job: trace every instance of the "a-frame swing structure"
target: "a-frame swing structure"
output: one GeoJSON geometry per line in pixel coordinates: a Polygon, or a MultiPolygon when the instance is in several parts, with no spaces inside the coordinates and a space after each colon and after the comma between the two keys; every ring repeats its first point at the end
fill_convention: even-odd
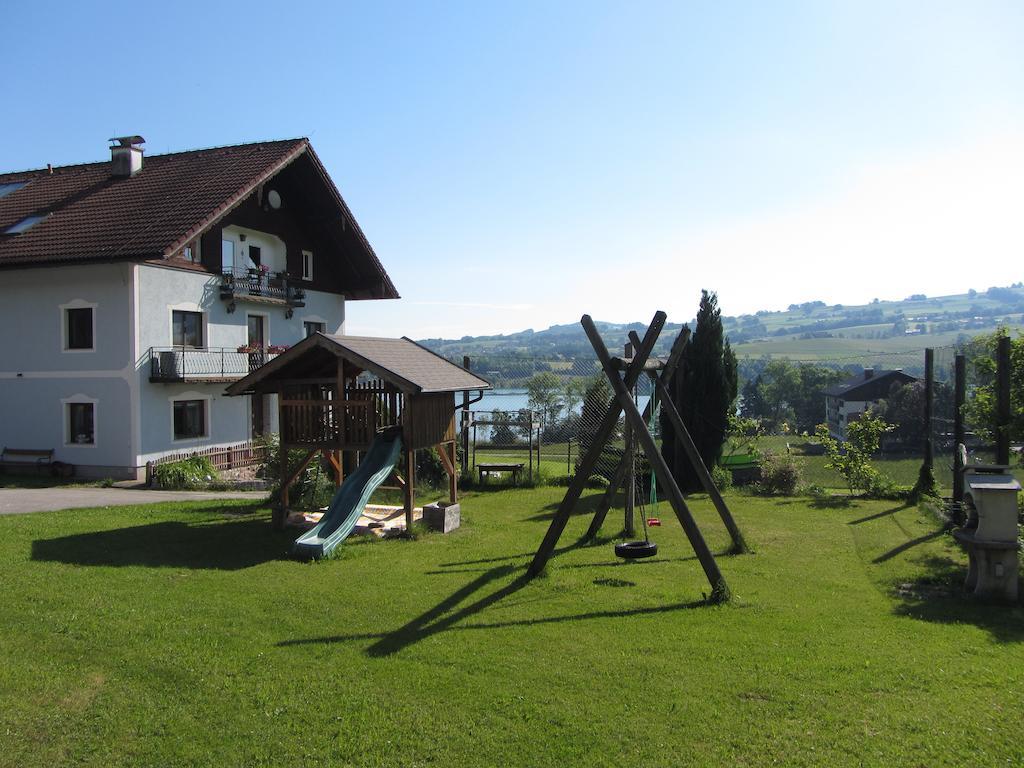
{"type": "MultiPolygon", "coordinates": [[[[582,490],[623,412],[668,499],[703,569],[711,587],[710,601],[728,600],[728,586],[647,426],[647,419],[639,411],[630,394],[642,374],[648,373],[662,401],[662,408],[675,430],[732,538],[732,552],[747,552],[745,542],[723,499],[715,487],[669,395],[665,382],[678,367],[689,336],[684,332],[677,338],[666,361],[648,359],[665,323],[666,313],[657,311],[642,340],[634,333],[629,334],[636,350],[632,358],[612,358],[589,315],[584,315],[580,322],[615,393],[595,433],[590,447],[581,459],[576,473],[527,571],[529,578],[541,573],[549,560],[581,495],[582,490]]],[[[625,478],[630,464],[627,450],[613,476],[613,480],[601,502],[586,536],[591,539],[600,528],[610,506],[612,497],[625,478]]]]}

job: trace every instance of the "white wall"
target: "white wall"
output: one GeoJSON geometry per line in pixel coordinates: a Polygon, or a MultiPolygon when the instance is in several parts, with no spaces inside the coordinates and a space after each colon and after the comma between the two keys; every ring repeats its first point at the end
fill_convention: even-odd
{"type": "Polygon", "coordinates": [[[0,445],[17,448],[55,449],[54,459],[75,464],[83,475],[117,476],[134,463],[130,406],[136,381],[131,301],[134,264],[99,264],[3,271],[0,275],[0,326],[3,330],[3,353],[0,357],[0,445]],[[61,306],[94,306],[94,349],[86,351],[63,350],[64,315],[61,306]],[[94,402],[95,442],[89,446],[67,441],[67,401],[94,402]]]}
{"type": "MultiPolygon", "coordinates": [[[[147,461],[170,452],[246,441],[250,435],[250,406],[248,397],[229,398],[223,395],[225,384],[168,384],[149,382],[149,348],[171,346],[171,312],[174,307],[204,313],[204,341],[207,347],[235,348],[247,342],[247,313],[265,315],[269,344],[291,345],[304,338],[303,320],[324,322],[328,333],[344,333],[344,299],[338,295],[307,291],[306,308],[296,308],[292,318],[285,318],[287,308],[237,301],[233,314],[219,297],[219,276],[210,273],[125,263],[5,270],[0,275],[0,326],[3,330],[3,353],[0,357],[0,447],[55,449],[55,459],[77,465],[82,475],[122,477],[131,475],[147,461]],[[172,399],[191,392],[209,400],[208,437],[191,441],[173,441],[172,399]],[[94,307],[94,350],[66,352],[62,347],[63,305],[94,307]],[[94,402],[96,439],[92,446],[66,442],[66,404],[70,400],[94,402]]],[[[269,429],[276,430],[276,405],[271,403],[269,429]]]]}
{"type": "Polygon", "coordinates": [[[266,265],[271,273],[287,271],[286,248],[285,244],[281,239],[274,235],[232,225],[224,228],[222,232],[222,240],[231,240],[234,244],[234,270],[236,274],[249,267],[252,263],[248,257],[250,245],[260,248],[260,263],[266,265]]]}
{"type": "MultiPolygon", "coordinates": [[[[344,326],[344,298],[333,294],[307,291],[305,308],[295,308],[292,318],[286,318],[286,307],[252,302],[236,295],[234,312],[228,312],[228,303],[219,298],[219,275],[145,265],[139,268],[139,352],[137,377],[140,389],[140,416],[139,421],[140,465],[168,453],[218,445],[228,445],[248,440],[251,435],[251,411],[249,397],[228,397],[223,394],[226,385],[189,382],[167,384],[149,382],[148,348],[171,346],[171,313],[174,308],[202,312],[204,316],[204,341],[206,347],[235,349],[248,341],[248,315],[264,316],[267,344],[291,345],[305,338],[303,321],[325,322],[327,333],[342,333],[344,326]],[[208,437],[178,442],[173,439],[172,404],[174,398],[189,399],[201,397],[208,400],[208,437]]],[[[276,402],[270,401],[268,429],[277,430],[276,402]]]]}

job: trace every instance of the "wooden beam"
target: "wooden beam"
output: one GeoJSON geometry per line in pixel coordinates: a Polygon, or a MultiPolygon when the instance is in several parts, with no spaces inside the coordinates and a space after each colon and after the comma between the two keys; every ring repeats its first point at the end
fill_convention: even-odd
{"type": "MultiPolygon", "coordinates": [[[[600,502],[585,537],[592,540],[597,535],[604,523],[607,514],[614,500],[614,496],[622,485],[627,468],[627,460],[623,455],[613,475],[612,481],[600,502]]],[[[661,373],[662,378],[667,381],[675,372],[681,361],[690,337],[690,332],[688,328],[684,327],[677,336],[661,373]]],[[[654,402],[652,397],[645,406],[644,415],[645,423],[649,421],[654,402]]],[[[634,341],[634,348],[638,348],[640,342],[638,338],[634,341]]]]}
{"type": "MultiPolygon", "coordinates": [[[[740,530],[720,492],[714,482],[672,400],[666,385],[667,378],[663,376],[651,376],[662,402],[663,412],[669,420],[705,490],[711,499],[732,540],[734,553],[747,553],[749,549],[740,530]]],[[[635,330],[629,334],[635,336],[635,330]]]]}
{"type": "MultiPolygon", "coordinates": [[[[609,438],[622,411],[621,405],[616,398],[609,403],[603,418],[595,432],[591,446],[580,461],[580,465],[565,495],[556,512],[527,572],[527,578],[533,578],[542,572],[560,538],[585,485],[599,458],[602,448],[609,438]]],[[[664,325],[667,316],[663,311],[657,311],[635,356],[632,364],[627,370],[625,376],[626,386],[634,386],[643,369],[643,363],[649,355],[664,325]]],[[[585,315],[580,319],[585,328],[589,325],[593,328],[593,322],[589,315],[585,315]]],[[[619,375],[615,374],[616,382],[619,375]]]]}
{"type": "Polygon", "coordinates": [[[331,465],[335,472],[336,486],[340,487],[343,482],[343,472],[341,462],[339,461],[337,452],[329,449],[321,449],[323,454],[331,465]]]}
{"type": "Polygon", "coordinates": [[[455,459],[454,442],[450,443],[439,443],[435,448],[439,456],[449,480],[449,501],[454,504],[456,502],[457,490],[457,477],[455,465],[455,459]]]}
{"type": "Polygon", "coordinates": [[[711,499],[733,542],[732,550],[736,553],[744,553],[750,551],[720,492],[714,482],[678,412],[663,381],[659,378],[654,382],[662,402],[662,407],[687,455],[705,490],[711,499]]]}
{"type": "Polygon", "coordinates": [[[675,513],[703,569],[711,587],[709,599],[713,602],[728,600],[729,588],[717,564],[685,502],[684,498],[641,415],[629,396],[627,387],[610,365],[610,358],[598,331],[588,316],[583,321],[584,328],[611,384],[621,408],[625,413],[627,420],[632,423],[637,437],[659,481],[666,490],[675,513]]]}
{"type": "Polygon", "coordinates": [[[404,488],[404,506],[406,529],[406,534],[411,534],[413,525],[413,514],[415,494],[414,483],[415,485],[415,449],[406,448],[406,482],[404,488]]]}
{"type": "Polygon", "coordinates": [[[308,465],[314,456],[318,453],[318,449],[311,450],[292,472],[288,474],[287,465],[287,449],[281,447],[281,454],[280,461],[282,469],[280,504],[279,508],[274,510],[273,524],[276,529],[281,530],[285,527],[289,504],[289,488],[308,465]]]}

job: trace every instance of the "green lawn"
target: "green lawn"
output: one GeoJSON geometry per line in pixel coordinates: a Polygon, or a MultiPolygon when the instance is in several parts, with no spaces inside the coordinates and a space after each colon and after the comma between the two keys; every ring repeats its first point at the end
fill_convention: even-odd
{"type": "MultiPolygon", "coordinates": [[[[267,511],[232,502],[70,511],[0,518],[0,744],[1,766],[340,766],[1019,765],[1024,763],[1024,616],[1021,609],[969,604],[958,592],[965,560],[927,514],[886,501],[815,506],[807,500],[726,496],[757,553],[718,560],[735,596],[731,604],[709,607],[700,601],[707,584],[667,506],[658,511],[666,525],[651,532],[662,549],[656,559],[630,565],[614,559],[610,543],[571,548],[590,517],[574,517],[546,576],[527,583],[520,578],[564,490],[546,488],[469,493],[463,500],[463,528],[447,536],[428,534],[415,541],[348,541],[335,560],[310,565],[286,558],[289,537],[270,532],[267,511]]],[[[693,505],[714,550],[724,549],[728,538],[705,499],[693,505]]]]}

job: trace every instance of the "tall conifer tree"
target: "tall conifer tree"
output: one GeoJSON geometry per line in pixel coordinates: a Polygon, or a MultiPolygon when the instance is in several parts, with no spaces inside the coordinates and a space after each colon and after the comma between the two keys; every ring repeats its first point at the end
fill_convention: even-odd
{"type": "MultiPolygon", "coordinates": [[[[696,320],[696,328],[681,365],[669,384],[669,389],[676,407],[694,442],[701,457],[710,471],[720,457],[727,430],[728,420],[736,398],[738,383],[736,357],[724,335],[716,294],[704,290],[696,320]]],[[[662,454],[683,492],[701,490],[700,479],[694,470],[668,419],[663,414],[661,422],[663,441],[662,454]]]]}

